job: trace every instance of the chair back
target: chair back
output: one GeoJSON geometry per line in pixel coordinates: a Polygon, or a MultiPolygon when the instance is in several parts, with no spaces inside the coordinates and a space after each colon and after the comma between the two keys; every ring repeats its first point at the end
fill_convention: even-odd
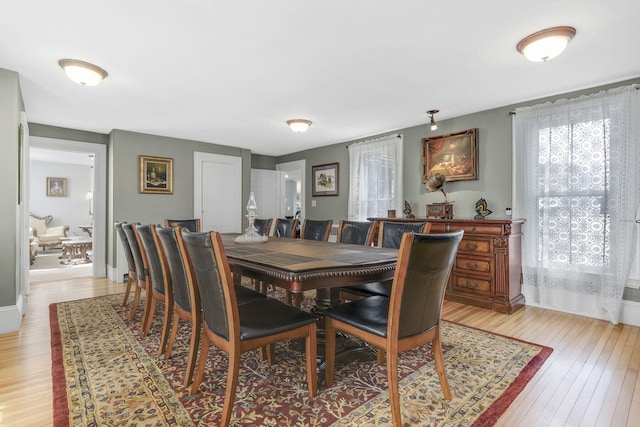
{"type": "Polygon", "coordinates": [[[127,222],[116,222],[115,227],[120,238],[124,251],[125,256],[128,266],[128,272],[136,272],[135,264],[132,252],[126,235],[124,231],[122,225],[127,222]]]}
{"type": "Polygon", "coordinates": [[[378,221],[371,222],[369,221],[362,222],[341,220],[338,227],[337,240],[338,243],[345,243],[371,246],[378,226],[378,221]]]}
{"type": "Polygon", "coordinates": [[[137,278],[139,286],[146,281],[146,274],[143,260],[141,252],[135,233],[134,228],[138,223],[123,223],[122,226],[124,232],[127,238],[127,241],[129,244],[133,259],[137,278]]]}
{"type": "Polygon", "coordinates": [[[159,255],[153,236],[152,231],[156,226],[154,223],[150,225],[136,225],[135,229],[139,240],[142,258],[148,277],[151,281],[151,285],[154,291],[164,295],[166,291],[165,286],[164,277],[162,273],[162,267],[159,255]]]}
{"type": "Polygon", "coordinates": [[[333,220],[314,220],[304,219],[300,235],[302,239],[311,240],[322,241],[327,242],[332,228],[333,220]]]}
{"type": "Polygon", "coordinates": [[[171,283],[171,288],[173,293],[174,301],[180,308],[191,313],[191,306],[199,307],[199,295],[192,294],[189,289],[186,273],[177,240],[176,233],[180,233],[181,227],[161,228],[154,227],[152,230],[161,261],[163,275],[165,283],[171,283]]]}
{"type": "Polygon", "coordinates": [[[378,246],[381,247],[399,249],[403,234],[409,232],[420,234],[428,234],[432,223],[424,222],[398,222],[382,221],[380,224],[378,239],[378,246]]]}
{"type": "Polygon", "coordinates": [[[164,219],[164,226],[167,228],[180,226],[179,227],[185,228],[192,232],[201,232],[200,218],[196,218],[194,219],[164,219]]]}
{"type": "Polygon", "coordinates": [[[237,306],[237,302],[234,288],[231,284],[231,276],[225,253],[218,232],[200,233],[191,233],[183,229],[178,238],[179,245],[183,250],[183,260],[186,268],[188,281],[194,281],[199,292],[203,318],[206,325],[212,332],[228,341],[239,336],[239,316],[237,310],[232,309],[237,306]]]}
{"type": "Polygon", "coordinates": [[[289,219],[277,218],[275,226],[275,233],[274,231],[275,236],[280,237],[295,238],[299,223],[298,219],[289,219]]]}
{"type": "Polygon", "coordinates": [[[266,236],[269,236],[273,219],[274,218],[269,218],[267,219],[255,219],[254,225],[256,229],[258,234],[266,236]]]}
{"type": "Polygon", "coordinates": [[[389,306],[389,315],[387,336],[391,338],[397,333],[396,338],[401,339],[427,331],[439,324],[441,311],[445,290],[455,258],[458,247],[463,235],[463,231],[459,230],[455,232],[439,234],[416,234],[408,233],[404,235],[401,243],[389,306]]]}

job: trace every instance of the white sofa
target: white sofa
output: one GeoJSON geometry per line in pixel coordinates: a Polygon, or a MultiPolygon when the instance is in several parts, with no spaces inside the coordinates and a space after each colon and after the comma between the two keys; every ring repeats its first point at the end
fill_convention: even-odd
{"type": "Polygon", "coordinates": [[[60,245],[60,238],[66,237],[70,227],[68,225],[49,227],[49,225],[54,218],[50,215],[42,217],[35,215],[31,212],[29,219],[30,231],[31,235],[37,238],[39,245],[43,250],[47,247],[52,247],[60,245]]]}

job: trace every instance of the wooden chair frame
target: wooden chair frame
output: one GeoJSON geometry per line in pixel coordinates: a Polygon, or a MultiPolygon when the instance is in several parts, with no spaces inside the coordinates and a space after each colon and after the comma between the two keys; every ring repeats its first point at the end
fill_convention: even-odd
{"type": "MultiPolygon", "coordinates": [[[[368,332],[330,317],[326,316],[325,379],[327,387],[333,386],[333,376],[335,368],[336,332],[342,332],[360,339],[381,350],[386,352],[388,382],[389,386],[389,396],[393,422],[393,426],[401,426],[401,418],[398,382],[398,359],[399,353],[431,342],[437,371],[443,393],[446,400],[451,400],[452,397],[445,371],[442,354],[442,346],[440,338],[440,321],[433,328],[419,334],[399,339],[399,328],[401,305],[401,298],[405,284],[407,268],[413,243],[412,233],[405,233],[402,239],[393,284],[394,288],[390,300],[386,338],[368,332]]],[[[442,297],[440,303],[440,309],[444,298],[442,297]]]]}
{"type": "MultiPolygon", "coordinates": [[[[201,330],[202,318],[202,313],[200,307],[200,295],[194,283],[187,280],[191,311],[186,310],[181,307],[174,301],[173,306],[173,319],[170,336],[168,341],[164,355],[166,360],[170,357],[177,335],[180,319],[185,320],[191,323],[191,330],[189,350],[185,375],[183,383],[186,387],[191,383],[195,369],[201,330]]],[[[155,228],[153,230],[154,239],[160,256],[165,285],[170,282],[173,290],[172,277],[165,248],[160,239],[155,228]]],[[[173,227],[172,232],[176,239],[176,243],[180,257],[183,259],[179,245],[177,236],[181,235],[181,227],[173,227]]]]}
{"type": "MultiPolygon", "coordinates": [[[[269,355],[273,355],[273,347],[276,342],[286,340],[305,339],[306,349],[306,366],[309,397],[316,397],[317,381],[317,363],[316,334],[317,330],[315,322],[287,331],[250,340],[240,340],[240,320],[235,292],[231,292],[233,285],[231,273],[222,242],[218,233],[210,231],[216,262],[219,268],[226,306],[229,340],[224,339],[213,332],[208,328],[206,322],[203,322],[203,332],[202,348],[195,377],[191,389],[191,394],[195,394],[203,378],[207,359],[208,351],[211,344],[228,354],[228,372],[221,426],[228,426],[231,418],[238,380],[241,354],[256,349],[267,346],[269,355]]],[[[181,234],[177,234],[189,282],[196,282],[196,278],[193,265],[181,234]]],[[[269,365],[273,361],[270,356],[269,365]]]]}

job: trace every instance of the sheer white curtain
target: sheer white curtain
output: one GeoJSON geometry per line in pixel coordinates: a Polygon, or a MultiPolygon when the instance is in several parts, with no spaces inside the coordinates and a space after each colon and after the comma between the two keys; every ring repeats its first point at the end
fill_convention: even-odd
{"type": "Polygon", "coordinates": [[[523,234],[523,268],[524,290],[527,303],[604,319],[617,324],[623,291],[628,278],[637,245],[636,214],[640,205],[640,93],[634,85],[578,98],[517,109],[514,121],[514,194],[517,215],[527,220],[523,234]]]}
{"type": "Polygon", "coordinates": [[[394,209],[401,213],[403,206],[403,189],[402,185],[403,175],[403,139],[402,135],[395,134],[374,140],[349,145],[350,176],[348,214],[349,220],[364,221],[369,217],[387,217],[387,210],[394,209]]]}

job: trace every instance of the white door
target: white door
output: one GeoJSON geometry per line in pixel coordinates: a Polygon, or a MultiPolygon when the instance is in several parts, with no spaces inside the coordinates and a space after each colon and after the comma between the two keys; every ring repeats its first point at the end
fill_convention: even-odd
{"type": "Polygon", "coordinates": [[[280,215],[280,176],[281,172],[273,170],[251,169],[251,190],[254,194],[257,206],[257,212],[258,218],[264,219],[269,218],[278,218],[280,215]]]}
{"type": "Polygon", "coordinates": [[[195,152],[194,157],[194,214],[201,219],[201,227],[203,231],[233,232],[242,233],[242,158],[238,157],[195,152]]]}

